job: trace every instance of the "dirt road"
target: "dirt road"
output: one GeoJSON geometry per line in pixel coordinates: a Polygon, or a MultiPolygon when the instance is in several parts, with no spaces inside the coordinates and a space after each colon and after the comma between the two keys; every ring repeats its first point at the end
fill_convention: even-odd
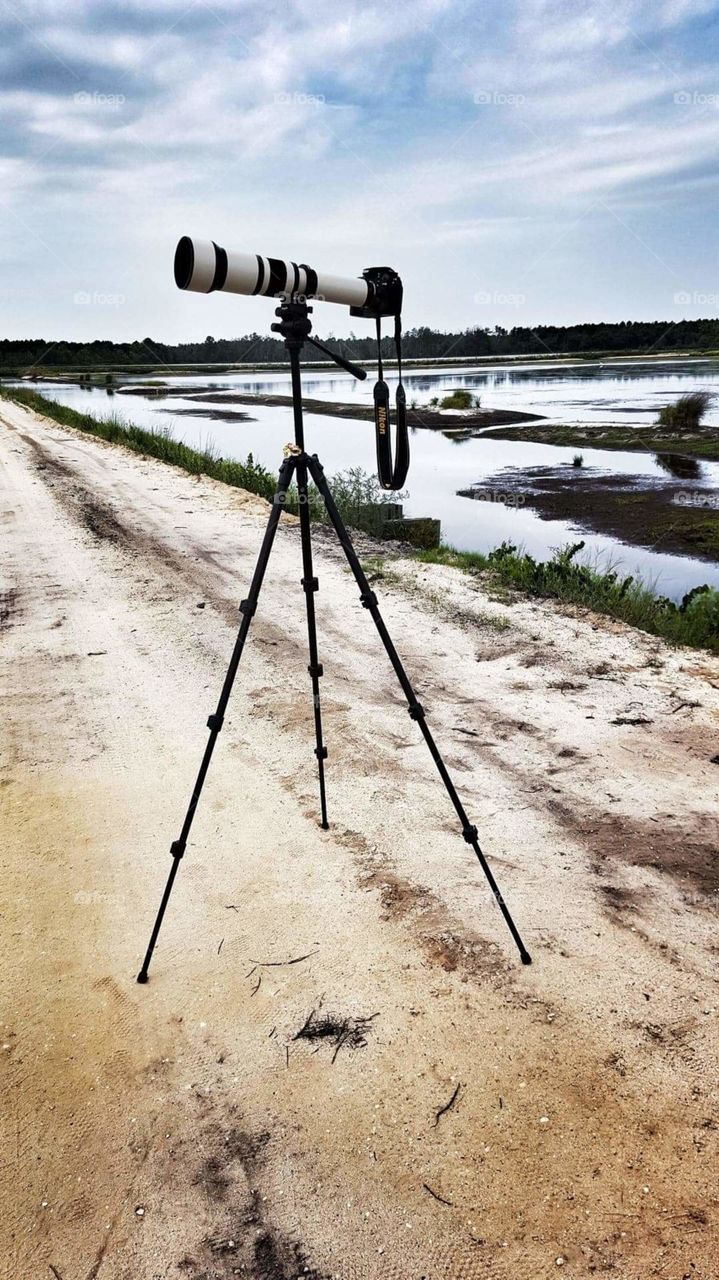
{"type": "Polygon", "coordinates": [[[495,602],[456,571],[397,562],[377,588],[388,623],[535,962],[522,968],[349,577],[327,535],[318,536],[319,617],[331,830],[319,830],[297,526],[284,525],[147,987],[134,983],[227,660],[268,508],[259,500],[128,454],[4,404],[0,406],[3,734],[2,786],[4,1171],[1,1266],[11,1280],[212,1280],[229,1277],[389,1280],[541,1280],[552,1275],[711,1280],[717,1275],[716,1109],[716,906],[719,661],[547,604],[495,602]],[[312,1012],[340,1023],[336,1038],[296,1038],[312,1012]]]}

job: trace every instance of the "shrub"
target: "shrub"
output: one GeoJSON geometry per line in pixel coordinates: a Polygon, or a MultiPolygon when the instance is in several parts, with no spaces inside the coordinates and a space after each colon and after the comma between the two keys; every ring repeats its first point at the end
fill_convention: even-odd
{"type": "Polygon", "coordinates": [[[458,410],[464,410],[472,408],[478,408],[480,405],[480,398],[467,390],[463,389],[458,389],[443,397],[439,407],[443,409],[458,410]]]}
{"type": "Polygon", "coordinates": [[[682,395],[674,404],[664,406],[659,412],[658,425],[678,433],[691,433],[697,430],[710,407],[713,399],[712,394],[703,390],[682,395]]]}

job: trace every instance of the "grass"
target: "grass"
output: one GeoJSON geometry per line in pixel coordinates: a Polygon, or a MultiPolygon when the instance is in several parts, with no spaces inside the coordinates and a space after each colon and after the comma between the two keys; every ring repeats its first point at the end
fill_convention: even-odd
{"type": "Polygon", "coordinates": [[[698,430],[712,403],[713,397],[710,393],[703,391],[698,391],[682,395],[674,404],[664,406],[660,411],[658,417],[658,425],[676,433],[685,434],[690,434],[698,430]]]}
{"type": "Polygon", "coordinates": [[[579,469],[583,467],[584,458],[582,453],[578,453],[573,456],[572,465],[575,469],[579,469]]]}
{"type": "Polygon", "coordinates": [[[539,562],[506,542],[488,554],[460,551],[447,546],[419,553],[418,558],[426,563],[448,564],[471,574],[485,574],[490,582],[520,591],[528,595],[561,600],[586,607],[615,618],[676,645],[689,645],[719,652],[719,591],[707,586],[697,588],[687,594],[679,605],[654,593],[642,582],[630,576],[622,579],[615,571],[602,572],[576,561],[576,556],[585,547],[583,541],[558,550],[550,561],[539,562]]]}
{"type": "MultiPolygon", "coordinates": [[[[143,456],[149,456],[179,467],[191,474],[206,476],[258,495],[271,502],[276,489],[276,475],[254,461],[251,453],[244,462],[222,458],[211,444],[199,451],[174,438],[169,429],[149,430],[125,421],[118,416],[102,419],[77,411],[26,388],[7,388],[0,385],[0,397],[13,401],[57,422],[113,443],[118,443],[143,456]]],[[[337,506],[344,520],[351,525],[358,522],[362,506],[400,502],[407,494],[400,492],[384,493],[374,475],[370,476],[359,467],[327,478],[337,506]]],[[[327,521],[326,511],[317,489],[309,485],[309,509],[313,520],[327,521]]],[[[287,496],[286,509],[296,514],[298,508],[296,491],[293,487],[287,496]]]]}

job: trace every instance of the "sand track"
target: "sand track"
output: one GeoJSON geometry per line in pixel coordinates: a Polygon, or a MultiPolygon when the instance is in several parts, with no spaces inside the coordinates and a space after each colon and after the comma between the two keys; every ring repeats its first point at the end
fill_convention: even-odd
{"type": "Polygon", "coordinates": [[[147,988],[134,981],[222,678],[267,511],[262,501],[123,452],[3,403],[0,409],[0,643],[2,656],[3,1098],[2,1274],[14,1279],[117,1280],[325,1277],[370,1280],[536,1280],[561,1275],[715,1279],[719,1257],[716,1234],[716,936],[719,662],[695,651],[675,651],[609,621],[530,602],[497,603],[457,572],[400,561],[376,584],[384,614],[535,962],[522,969],[341,559],[325,532],[317,537],[318,607],[331,831],[319,831],[297,526],[283,526],[147,988]],[[313,1009],[340,1019],[372,1018],[364,1047],[294,1039],[313,1009]]]}

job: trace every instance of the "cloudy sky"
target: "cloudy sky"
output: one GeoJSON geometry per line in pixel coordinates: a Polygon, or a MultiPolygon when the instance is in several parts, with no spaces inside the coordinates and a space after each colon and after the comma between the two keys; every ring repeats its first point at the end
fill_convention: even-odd
{"type": "MultiPolygon", "coordinates": [[[[717,203],[719,125],[718,4],[709,0],[398,0],[358,3],[353,0],[126,0],[122,2],[0,1],[0,280],[1,336],[151,338],[170,341],[268,330],[273,305],[267,300],[179,294],[171,281],[176,237],[188,232],[248,251],[307,261],[323,269],[356,276],[368,264],[389,263],[401,271],[406,289],[405,323],[443,327],[716,315],[719,302],[717,203]]],[[[337,307],[324,306],[315,316],[318,333],[361,327],[337,307]]]]}

